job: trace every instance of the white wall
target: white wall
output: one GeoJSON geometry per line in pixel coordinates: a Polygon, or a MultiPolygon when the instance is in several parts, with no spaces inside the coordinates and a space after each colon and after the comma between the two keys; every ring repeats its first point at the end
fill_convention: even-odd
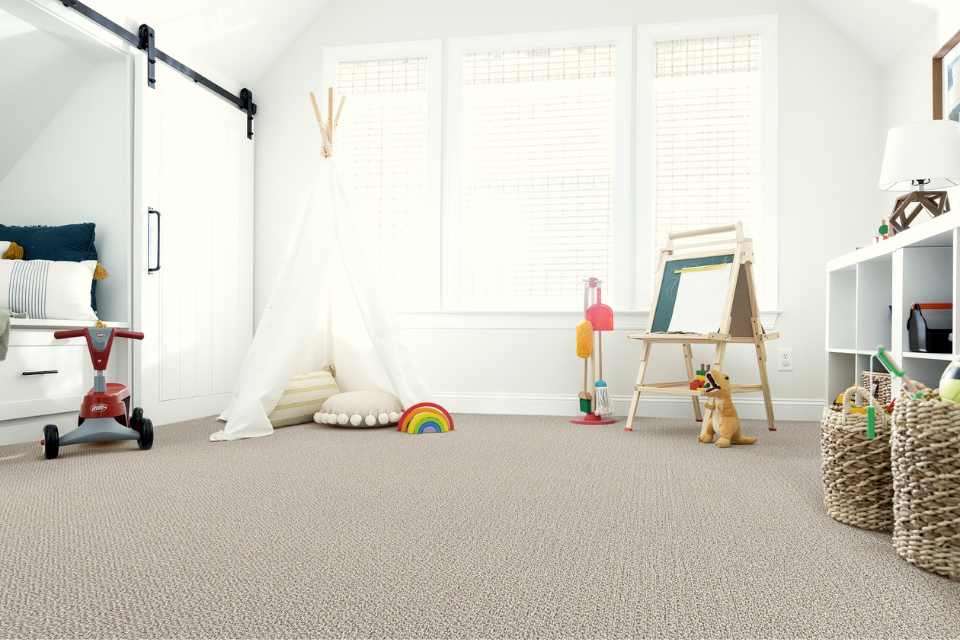
{"type": "MultiPolygon", "coordinates": [[[[678,0],[668,3],[644,3],[631,0],[586,3],[579,0],[490,0],[484,3],[434,0],[354,0],[334,2],[256,84],[259,104],[257,162],[256,286],[257,309],[262,309],[271,286],[277,252],[290,241],[290,223],[309,191],[311,171],[319,157],[319,138],[307,103],[307,91],[318,88],[323,46],[710,19],[729,16],[777,13],[780,19],[780,294],[782,346],[793,347],[795,372],[779,373],[769,367],[781,417],[817,419],[824,390],[824,267],[826,260],[869,242],[873,227],[876,173],[881,151],[881,82],[879,66],[805,3],[794,0],[678,0]]],[[[573,313],[568,323],[542,318],[550,328],[539,328],[506,316],[482,319],[471,328],[458,318],[450,319],[441,327],[424,327],[422,321],[407,319],[407,335],[439,397],[455,410],[503,412],[572,413],[582,374],[581,362],[574,356],[573,313]]],[[[639,349],[619,331],[605,338],[606,376],[615,397],[624,400],[631,392],[639,349]]],[[[736,378],[754,378],[755,363],[747,348],[733,348],[728,367],[736,378]]],[[[653,375],[680,376],[679,349],[665,347],[653,375]]],[[[647,414],[686,411],[686,401],[646,404],[647,414]]],[[[620,314],[620,327],[642,326],[642,318],[620,314]]],[[[744,400],[742,414],[759,415],[758,400],[744,400]]],[[[697,361],[710,361],[709,355],[697,353],[697,361]]],[[[571,299],[572,313],[580,303],[571,299]]]]}
{"type": "MultiPolygon", "coordinates": [[[[57,105],[59,109],[0,183],[0,220],[6,224],[51,225],[96,222],[96,243],[100,260],[111,273],[111,277],[98,284],[98,304],[101,318],[110,321],[130,321],[131,229],[130,225],[132,177],[131,160],[131,73],[126,60],[99,63],[69,98],[57,105]]],[[[43,100],[43,94],[21,94],[21,100],[43,100]]]]}
{"type": "Polygon", "coordinates": [[[0,39],[0,60],[6,61],[0,67],[0,175],[1,180],[59,110],[64,100],[76,90],[95,66],[95,61],[56,37],[41,31],[32,31],[0,39]]]}
{"type": "Polygon", "coordinates": [[[932,82],[931,65],[933,54],[960,29],[960,4],[938,0],[928,0],[938,8],[937,16],[933,19],[911,39],[911,45],[900,52],[894,61],[883,69],[884,119],[883,123],[885,128],[912,121],[930,119],[932,106],[932,82]]]}

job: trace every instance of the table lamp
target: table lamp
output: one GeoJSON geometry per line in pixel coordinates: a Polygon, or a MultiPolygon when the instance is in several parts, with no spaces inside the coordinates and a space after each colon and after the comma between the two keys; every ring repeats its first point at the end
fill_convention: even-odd
{"type": "Polygon", "coordinates": [[[891,234],[905,231],[924,209],[935,217],[951,210],[946,189],[960,185],[960,123],[947,120],[933,120],[892,128],[888,133],[879,183],[880,188],[887,191],[908,192],[897,199],[896,206],[890,218],[891,234]]]}

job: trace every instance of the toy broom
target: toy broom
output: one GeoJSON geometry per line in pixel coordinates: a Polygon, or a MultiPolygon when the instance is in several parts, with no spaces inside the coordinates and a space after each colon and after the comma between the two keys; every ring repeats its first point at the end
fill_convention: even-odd
{"type": "Polygon", "coordinates": [[[592,409],[592,397],[589,391],[588,374],[588,360],[593,352],[593,326],[587,319],[576,326],[576,350],[577,356],[583,359],[583,388],[579,395],[579,406],[582,413],[590,413],[592,409]]]}

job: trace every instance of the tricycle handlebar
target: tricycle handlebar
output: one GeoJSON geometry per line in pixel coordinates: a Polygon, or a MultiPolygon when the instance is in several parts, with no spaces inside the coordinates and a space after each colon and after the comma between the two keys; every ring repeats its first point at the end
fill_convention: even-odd
{"type": "MultiPolygon", "coordinates": [[[[85,337],[90,329],[74,329],[70,330],[59,330],[54,332],[54,338],[60,340],[65,339],[85,337]]],[[[143,340],[145,335],[141,332],[116,329],[112,331],[115,338],[124,338],[138,340],[143,340]]]]}

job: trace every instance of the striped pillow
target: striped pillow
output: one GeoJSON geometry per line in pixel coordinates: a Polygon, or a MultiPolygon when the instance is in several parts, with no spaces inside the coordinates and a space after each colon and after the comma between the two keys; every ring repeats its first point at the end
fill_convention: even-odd
{"type": "Polygon", "coordinates": [[[20,315],[35,319],[53,319],[77,321],[94,321],[98,318],[91,307],[90,290],[97,264],[95,260],[79,262],[37,260],[0,260],[0,307],[14,315],[20,315]]]}
{"type": "Polygon", "coordinates": [[[330,370],[325,369],[320,371],[293,376],[275,408],[268,417],[272,425],[276,428],[312,422],[314,414],[319,411],[326,399],[340,393],[336,380],[330,370]]]}

